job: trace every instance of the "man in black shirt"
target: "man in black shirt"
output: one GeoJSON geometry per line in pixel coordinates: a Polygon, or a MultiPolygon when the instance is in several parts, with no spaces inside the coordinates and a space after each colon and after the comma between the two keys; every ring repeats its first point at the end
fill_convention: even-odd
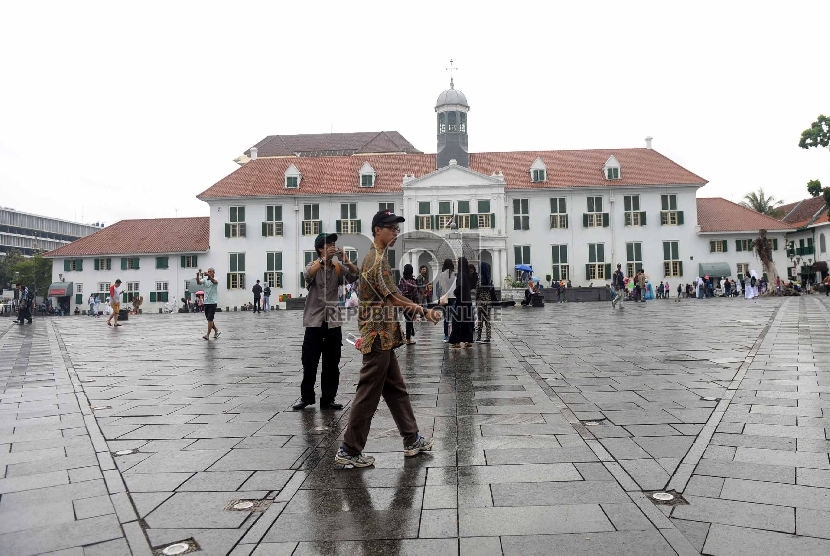
{"type": "Polygon", "coordinates": [[[261,302],[262,288],[258,279],[252,289],[254,296],[254,302],[253,313],[262,312],[261,306],[261,302]]]}

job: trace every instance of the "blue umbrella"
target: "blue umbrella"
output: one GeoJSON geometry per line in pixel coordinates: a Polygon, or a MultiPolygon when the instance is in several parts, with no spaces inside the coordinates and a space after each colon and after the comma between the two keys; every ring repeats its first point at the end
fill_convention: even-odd
{"type": "Polygon", "coordinates": [[[534,282],[539,283],[541,281],[539,277],[533,277],[532,279],[534,282]]]}
{"type": "Polygon", "coordinates": [[[524,264],[520,264],[515,266],[515,269],[518,270],[531,272],[533,271],[532,266],[524,264]]]}

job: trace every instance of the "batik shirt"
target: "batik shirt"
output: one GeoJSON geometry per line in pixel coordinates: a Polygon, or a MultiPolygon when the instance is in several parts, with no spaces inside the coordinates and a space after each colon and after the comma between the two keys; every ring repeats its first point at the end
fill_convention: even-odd
{"type": "Polygon", "coordinates": [[[389,296],[398,292],[392,271],[385,252],[373,243],[362,263],[360,273],[358,322],[362,339],[361,352],[367,354],[371,352],[374,339],[380,337],[382,350],[390,350],[403,345],[403,335],[395,308],[389,296]]]}

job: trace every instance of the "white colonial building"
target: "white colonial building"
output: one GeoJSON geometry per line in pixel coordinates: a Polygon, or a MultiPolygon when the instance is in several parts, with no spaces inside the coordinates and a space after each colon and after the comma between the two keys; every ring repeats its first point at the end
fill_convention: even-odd
{"type": "MultiPolygon", "coordinates": [[[[472,262],[491,262],[497,286],[514,273],[516,265],[530,265],[539,277],[569,280],[573,287],[607,284],[614,265],[620,262],[628,275],[642,268],[654,282],[689,283],[698,275],[739,277],[754,268],[761,275],[761,265],[748,246],[762,228],[767,230],[779,270],[787,267],[786,234],[796,228],[722,199],[698,199],[696,193],[707,181],[653,150],[648,137],[644,148],[468,153],[467,146],[469,106],[465,96],[452,86],[437,101],[437,154],[423,154],[396,132],[278,136],[268,136],[235,160],[242,166],[197,196],[209,206],[209,246],[188,241],[183,251],[197,255],[200,267],[214,266],[224,287],[220,294],[220,306],[238,306],[251,300],[250,289],[258,278],[271,286],[274,298],[280,294],[305,295],[301,269],[315,257],[313,243],[318,232],[337,232],[351,259],[360,260],[371,240],[370,219],[379,210],[390,210],[405,217],[399,241],[388,254],[393,267],[428,265],[434,278],[445,258],[465,254],[472,262]]],[[[57,272],[65,260],[61,249],[52,252],[57,272]]],[[[132,253],[112,248],[108,255],[121,258],[132,253]]],[[[177,276],[178,298],[188,286],[177,276]]],[[[164,246],[165,257],[180,252],[164,246]]],[[[141,279],[152,284],[160,273],[141,279]]]]}

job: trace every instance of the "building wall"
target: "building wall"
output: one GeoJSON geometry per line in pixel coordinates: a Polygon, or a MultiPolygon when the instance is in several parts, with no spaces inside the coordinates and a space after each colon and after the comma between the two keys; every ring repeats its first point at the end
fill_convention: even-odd
{"type": "Polygon", "coordinates": [[[99,231],[100,227],[77,223],[43,216],[20,212],[10,209],[0,208],[0,254],[5,254],[14,249],[19,249],[25,256],[30,256],[36,251],[44,251],[56,249],[78,239],[99,231]]]}
{"type": "MultiPolygon", "coordinates": [[[[87,307],[87,301],[91,293],[98,292],[106,294],[98,297],[104,302],[109,286],[117,279],[121,280],[125,292],[129,283],[138,283],[138,291],[144,299],[142,309],[146,312],[157,312],[175,299],[179,300],[186,295],[185,281],[195,277],[196,268],[181,268],[181,253],[170,254],[129,255],[128,258],[139,259],[139,269],[122,270],[121,263],[122,255],[116,255],[93,257],[75,257],[71,259],[57,258],[53,260],[52,282],[73,282],[75,290],[70,300],[72,311],[77,304],[84,311],[87,307]],[[168,282],[168,301],[151,302],[151,294],[156,288],[156,282],[168,282]],[[95,270],[94,262],[96,258],[111,259],[111,269],[95,270]],[[82,260],[82,270],[65,270],[65,260],[82,260]],[[168,257],[168,269],[156,268],[156,257],[168,257]],[[77,303],[76,296],[79,292],[81,303],[77,303]],[[104,290],[99,289],[99,284],[105,284],[104,290]]],[[[191,253],[197,256],[197,262],[200,267],[206,253],[191,253]]]]}

